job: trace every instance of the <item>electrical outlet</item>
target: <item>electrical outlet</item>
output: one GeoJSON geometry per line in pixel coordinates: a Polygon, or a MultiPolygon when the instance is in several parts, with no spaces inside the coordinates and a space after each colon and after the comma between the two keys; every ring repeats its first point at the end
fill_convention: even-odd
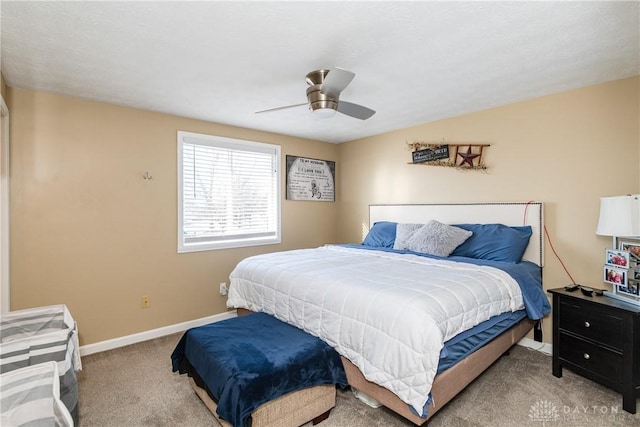
{"type": "Polygon", "coordinates": [[[150,297],[145,295],[146,296],[142,296],[141,303],[141,308],[150,308],[150,297]]]}
{"type": "Polygon", "coordinates": [[[228,294],[228,290],[226,282],[221,282],[220,285],[220,294],[224,296],[225,296],[228,294]]]}

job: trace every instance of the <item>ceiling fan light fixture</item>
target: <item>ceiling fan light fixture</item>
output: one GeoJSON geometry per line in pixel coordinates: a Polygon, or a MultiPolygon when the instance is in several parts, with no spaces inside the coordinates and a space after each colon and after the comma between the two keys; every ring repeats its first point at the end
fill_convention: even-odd
{"type": "Polygon", "coordinates": [[[324,120],[332,117],[336,114],[336,110],[332,108],[318,108],[316,109],[311,109],[313,118],[316,118],[324,120]]]}

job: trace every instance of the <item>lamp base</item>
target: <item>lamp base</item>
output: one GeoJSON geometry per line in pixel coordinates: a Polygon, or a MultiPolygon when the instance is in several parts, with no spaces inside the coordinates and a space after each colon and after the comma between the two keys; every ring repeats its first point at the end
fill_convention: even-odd
{"type": "Polygon", "coordinates": [[[629,296],[613,293],[614,292],[605,291],[604,294],[605,296],[631,304],[635,305],[640,306],[640,299],[639,297],[629,296]]]}

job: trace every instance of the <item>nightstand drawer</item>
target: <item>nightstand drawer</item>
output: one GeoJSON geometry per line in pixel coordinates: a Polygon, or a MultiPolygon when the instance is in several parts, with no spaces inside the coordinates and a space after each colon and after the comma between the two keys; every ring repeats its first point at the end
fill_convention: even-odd
{"type": "Polygon", "coordinates": [[[622,318],[618,317],[612,311],[594,309],[592,305],[579,301],[570,300],[569,302],[560,301],[559,329],[567,331],[612,347],[622,351],[623,343],[624,322],[622,318]]]}
{"type": "Polygon", "coordinates": [[[607,381],[618,385],[622,383],[623,367],[623,359],[622,354],[609,350],[587,341],[578,338],[568,334],[561,333],[559,343],[559,357],[564,360],[580,367],[594,374],[603,378],[607,381]]]}

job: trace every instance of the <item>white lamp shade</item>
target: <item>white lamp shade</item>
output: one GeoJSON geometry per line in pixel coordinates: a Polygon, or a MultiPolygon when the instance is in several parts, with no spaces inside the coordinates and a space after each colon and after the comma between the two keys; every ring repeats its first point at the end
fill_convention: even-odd
{"type": "Polygon", "coordinates": [[[600,215],[596,234],[608,236],[635,237],[640,236],[640,195],[626,195],[628,196],[606,197],[600,198],[600,215]]]}

